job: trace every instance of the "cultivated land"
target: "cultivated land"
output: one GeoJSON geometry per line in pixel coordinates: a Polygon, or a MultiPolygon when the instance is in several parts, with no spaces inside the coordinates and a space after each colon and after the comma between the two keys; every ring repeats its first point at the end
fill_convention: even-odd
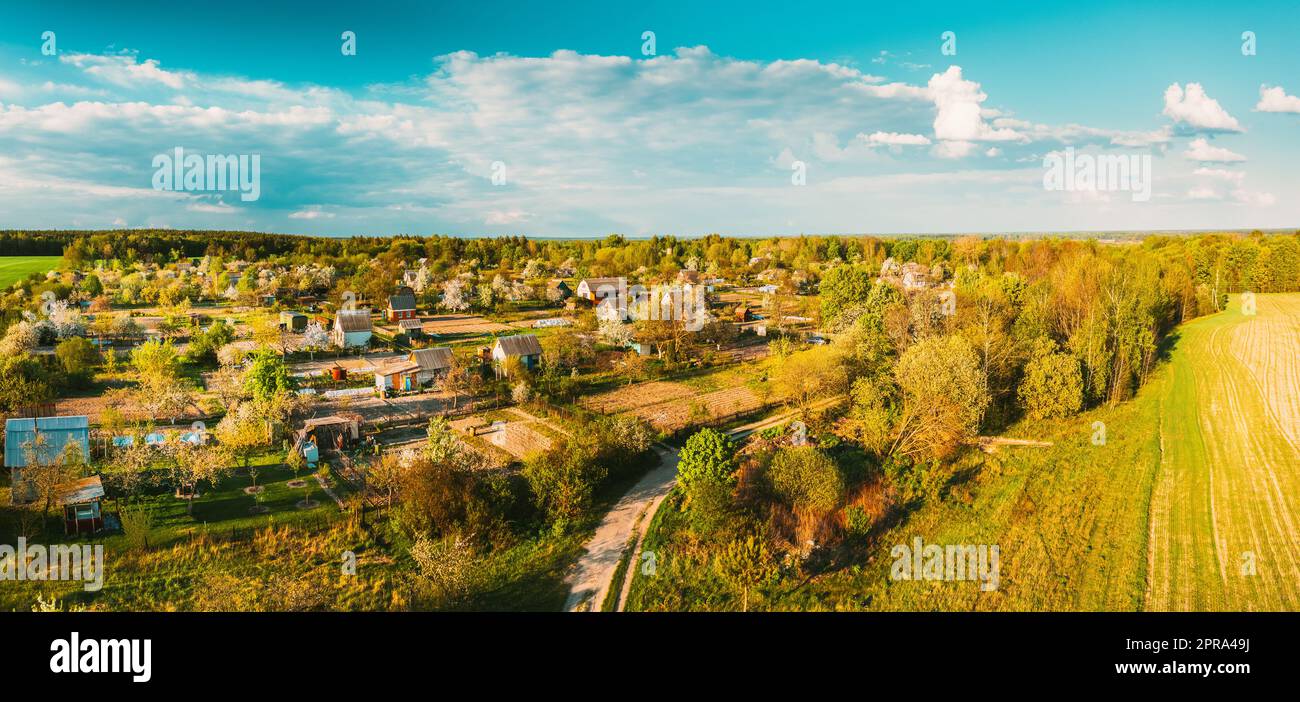
{"type": "Polygon", "coordinates": [[[0,256],[0,290],[6,289],[15,282],[24,278],[32,273],[42,273],[54,269],[61,260],[61,256],[0,256]]]}
{"type": "Polygon", "coordinates": [[[1238,298],[1226,312],[1185,324],[1171,366],[1172,379],[1161,399],[1162,415],[1160,429],[1163,451],[1160,475],[1151,504],[1150,582],[1144,607],[1155,610],[1300,610],[1300,452],[1300,295],[1257,295],[1257,315],[1244,315],[1238,298]]]}

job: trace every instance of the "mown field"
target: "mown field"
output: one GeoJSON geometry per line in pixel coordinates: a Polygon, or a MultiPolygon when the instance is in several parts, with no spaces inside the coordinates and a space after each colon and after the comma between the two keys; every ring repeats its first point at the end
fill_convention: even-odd
{"type": "Polygon", "coordinates": [[[58,256],[0,256],[0,289],[6,289],[15,282],[24,278],[34,272],[44,273],[55,268],[62,258],[58,256]]]}
{"type": "MultiPolygon", "coordinates": [[[[968,453],[955,468],[958,477],[943,500],[930,500],[878,535],[863,556],[805,580],[784,581],[766,590],[753,608],[789,610],[1016,611],[1251,610],[1300,610],[1300,294],[1257,295],[1257,315],[1244,315],[1236,298],[1228,310],[1181,326],[1170,356],[1134,400],[1112,408],[1101,407],[1065,421],[1023,423],[1006,432],[1008,436],[1054,442],[1051,447],[1004,447],[995,454],[968,453]],[[920,536],[926,544],[999,545],[1001,584],[996,591],[982,592],[977,582],[894,581],[890,578],[891,548],[920,536]]],[[[646,544],[660,548],[658,576],[636,580],[630,603],[632,609],[729,609],[738,604],[700,556],[671,538],[677,515],[662,513],[646,544]]]]}
{"type": "Polygon", "coordinates": [[[1144,605],[1152,610],[1300,610],[1300,401],[1300,295],[1257,295],[1255,316],[1244,314],[1237,298],[1226,312],[1186,324],[1171,366],[1173,380],[1161,401],[1163,461],[1151,508],[1150,588],[1144,605]]]}

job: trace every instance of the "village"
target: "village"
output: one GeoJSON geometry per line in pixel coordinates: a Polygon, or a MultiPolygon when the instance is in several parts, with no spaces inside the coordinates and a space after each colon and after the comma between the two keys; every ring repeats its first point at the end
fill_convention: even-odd
{"type": "Polygon", "coordinates": [[[689,269],[636,278],[577,276],[571,265],[514,275],[457,273],[434,285],[425,259],[411,259],[382,295],[362,296],[343,288],[330,268],[182,257],[168,264],[96,265],[47,272],[37,312],[11,326],[2,343],[11,352],[62,363],[85,374],[76,390],[39,401],[14,401],[6,420],[5,461],[13,504],[62,511],[66,538],[92,538],[105,533],[222,531],[332,514],[342,519],[391,504],[393,476],[376,477],[370,467],[387,456],[400,459],[429,442],[431,419],[442,423],[482,470],[518,472],[527,459],[574,435],[591,417],[622,416],[644,425],[654,438],[669,439],[701,425],[731,423],[782,405],[766,378],[749,375],[768,357],[768,342],[824,343],[805,281],[762,270],[743,283],[689,269]],[[505,302],[482,311],[484,297],[505,302]],[[677,306],[657,307],[660,292],[677,306]]]}

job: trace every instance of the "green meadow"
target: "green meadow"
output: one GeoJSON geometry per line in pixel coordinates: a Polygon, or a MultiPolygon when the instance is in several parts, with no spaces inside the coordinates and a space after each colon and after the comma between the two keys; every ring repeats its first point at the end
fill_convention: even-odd
{"type": "Polygon", "coordinates": [[[32,273],[44,273],[55,268],[62,258],[58,256],[0,256],[0,290],[6,289],[14,283],[26,277],[32,273]]]}

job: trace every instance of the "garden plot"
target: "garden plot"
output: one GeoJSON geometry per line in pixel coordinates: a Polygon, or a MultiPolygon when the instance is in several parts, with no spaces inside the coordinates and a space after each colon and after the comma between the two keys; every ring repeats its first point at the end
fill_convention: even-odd
{"type": "Polygon", "coordinates": [[[427,334],[444,336],[451,335],[463,335],[467,336],[486,335],[507,331],[512,331],[514,327],[489,320],[478,315],[437,315],[423,319],[423,331],[427,334]]]}
{"type": "Polygon", "coordinates": [[[639,407],[632,410],[631,414],[643,419],[661,431],[675,431],[698,421],[751,412],[761,408],[762,402],[749,387],[739,386],[639,407]],[[707,417],[700,416],[707,411],[707,417]]]}
{"type": "Polygon", "coordinates": [[[603,413],[617,413],[635,410],[639,408],[675,400],[682,400],[696,394],[696,390],[682,383],[657,381],[653,381],[628,386],[585,397],[580,403],[588,409],[603,413]]]}

